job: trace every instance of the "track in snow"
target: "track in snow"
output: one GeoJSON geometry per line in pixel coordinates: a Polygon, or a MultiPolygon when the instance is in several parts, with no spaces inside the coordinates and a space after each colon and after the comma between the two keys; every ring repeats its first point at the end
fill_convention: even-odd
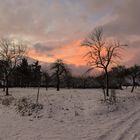
{"type": "Polygon", "coordinates": [[[96,139],[99,140],[140,140],[140,108],[138,108],[138,109],[128,114],[126,114],[126,117],[120,118],[120,121],[112,125],[112,127],[107,131],[96,139]]]}

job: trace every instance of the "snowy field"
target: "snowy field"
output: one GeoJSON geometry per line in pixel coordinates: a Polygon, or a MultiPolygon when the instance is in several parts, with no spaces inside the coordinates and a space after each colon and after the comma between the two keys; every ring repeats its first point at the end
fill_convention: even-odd
{"type": "MultiPolygon", "coordinates": [[[[90,89],[74,89],[66,90],[68,89],[63,89],[58,92],[54,89],[49,89],[47,92],[45,89],[41,89],[39,103],[43,104],[44,106],[39,115],[37,119],[33,116],[22,116],[16,112],[14,105],[6,106],[0,104],[0,140],[140,140],[140,94],[139,89],[136,89],[134,93],[130,93],[130,88],[122,90],[117,90],[117,103],[114,105],[108,105],[104,103],[101,99],[103,99],[103,95],[102,90],[90,89]]],[[[36,97],[37,89],[33,88],[25,89],[16,88],[14,89],[10,89],[10,93],[16,98],[27,97],[31,98],[35,102],[36,97]]],[[[0,95],[4,94],[3,93],[1,88],[0,95]]]]}

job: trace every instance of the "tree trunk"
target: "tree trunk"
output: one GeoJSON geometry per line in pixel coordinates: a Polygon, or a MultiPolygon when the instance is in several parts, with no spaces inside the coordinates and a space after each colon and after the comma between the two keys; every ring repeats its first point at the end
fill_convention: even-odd
{"type": "Polygon", "coordinates": [[[10,95],[9,94],[9,81],[7,76],[6,78],[6,96],[10,95]]]}
{"type": "Polygon", "coordinates": [[[48,90],[48,86],[46,86],[46,90],[48,90]]]}
{"type": "Polygon", "coordinates": [[[83,87],[85,90],[86,86],[86,82],[87,81],[83,80],[83,87]]]}
{"type": "Polygon", "coordinates": [[[37,105],[39,103],[39,99],[40,89],[40,81],[38,85],[38,90],[37,94],[36,103],[37,105]]]}
{"type": "Polygon", "coordinates": [[[57,91],[61,90],[60,89],[59,84],[60,86],[60,81],[58,73],[57,75],[57,91]]]}
{"type": "Polygon", "coordinates": [[[110,97],[109,96],[109,78],[107,69],[105,69],[106,81],[106,96],[110,97]]]}
{"type": "Polygon", "coordinates": [[[135,78],[133,76],[133,83],[131,91],[131,94],[134,90],[135,84],[135,78]]]}
{"type": "Polygon", "coordinates": [[[46,87],[45,85],[47,91],[48,89],[48,81],[46,79],[46,87]]]}
{"type": "Polygon", "coordinates": [[[106,101],[106,94],[104,86],[102,89],[103,91],[104,97],[104,101],[106,101]]]}
{"type": "Polygon", "coordinates": [[[122,85],[122,83],[120,83],[119,86],[120,90],[123,90],[122,85]]]}
{"type": "Polygon", "coordinates": [[[6,83],[4,78],[3,83],[3,92],[5,92],[5,87],[6,83]]]}

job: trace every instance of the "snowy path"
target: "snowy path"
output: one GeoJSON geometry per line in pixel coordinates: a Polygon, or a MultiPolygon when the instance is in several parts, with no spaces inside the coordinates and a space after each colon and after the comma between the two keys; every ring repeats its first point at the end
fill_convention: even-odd
{"type": "MultiPolygon", "coordinates": [[[[44,108],[42,113],[42,117],[40,119],[36,119],[31,117],[20,117],[20,115],[15,112],[14,107],[7,107],[0,105],[0,140],[140,140],[140,112],[139,89],[137,89],[135,94],[130,94],[129,89],[121,91],[117,91],[118,95],[122,101],[120,103],[117,111],[112,111],[112,106],[110,111],[108,111],[108,107],[100,102],[101,97],[102,99],[102,94],[100,90],[93,90],[95,89],[85,90],[61,90],[60,92],[56,92],[56,91],[52,89],[47,91],[41,90],[40,102],[44,104],[44,108]],[[52,118],[48,117],[50,106],[49,107],[50,102],[52,104],[51,109],[52,107],[52,118]],[[75,112],[79,113],[75,116],[75,112]]],[[[34,99],[36,94],[37,89],[11,89],[12,95],[18,98],[22,96],[29,96],[34,99]]]]}
{"type": "Polygon", "coordinates": [[[137,110],[130,112],[132,113],[126,114],[127,116],[123,118],[120,118],[120,121],[116,123],[112,124],[112,126],[108,131],[103,134],[104,135],[99,136],[98,140],[112,140],[110,139],[117,140],[139,140],[140,138],[140,105],[137,110]]]}

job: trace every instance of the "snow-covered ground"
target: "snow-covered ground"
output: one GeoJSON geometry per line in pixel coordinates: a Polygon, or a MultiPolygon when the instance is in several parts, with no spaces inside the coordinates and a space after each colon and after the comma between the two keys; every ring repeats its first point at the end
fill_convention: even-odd
{"type": "MultiPolygon", "coordinates": [[[[32,116],[21,117],[15,110],[15,105],[8,106],[0,105],[0,140],[140,140],[140,94],[139,89],[135,89],[135,93],[131,93],[129,88],[121,91],[119,90],[116,91],[118,97],[116,105],[108,105],[101,101],[103,98],[103,94],[101,90],[91,89],[74,89],[66,90],[68,89],[63,89],[58,92],[54,89],[49,89],[47,92],[45,89],[41,89],[39,102],[44,105],[44,109],[39,113],[39,118],[35,118],[32,116]]],[[[28,97],[32,98],[35,101],[37,89],[33,88],[20,89],[19,87],[14,89],[10,89],[10,92],[15,98],[28,97]]],[[[0,92],[1,96],[3,93],[1,90],[0,92]]]]}

